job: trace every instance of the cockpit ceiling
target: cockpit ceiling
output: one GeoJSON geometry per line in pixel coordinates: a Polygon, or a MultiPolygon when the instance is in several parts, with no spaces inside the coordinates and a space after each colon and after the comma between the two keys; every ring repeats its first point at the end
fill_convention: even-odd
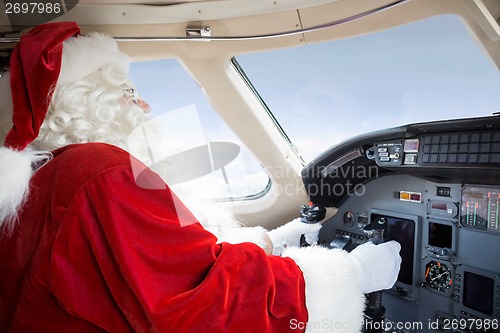
{"type": "MultiPolygon", "coordinates": [[[[152,5],[165,6],[169,5],[186,3],[199,2],[209,2],[222,1],[220,0],[174,0],[170,1],[166,0],[148,0],[144,1],[138,0],[108,0],[104,1],[98,0],[80,0],[79,3],[82,4],[105,4],[103,3],[112,4],[112,3],[119,4],[135,4],[152,5]]],[[[64,1],[68,3],[68,0],[64,1]]]]}
{"type": "MultiPolygon", "coordinates": [[[[196,22],[214,20],[224,20],[294,11],[300,16],[310,11],[321,14],[317,20],[326,15],[328,20],[336,19],[361,13],[365,11],[395,3],[402,2],[397,0],[375,0],[371,1],[359,0],[288,0],[284,1],[272,0],[169,0],[63,0],[64,8],[73,8],[62,16],[65,20],[74,19],[81,25],[150,24],[162,24],[196,22]]],[[[490,25],[497,23],[500,18],[500,4],[495,0],[442,0],[438,1],[430,0],[405,0],[403,10],[405,19],[411,21],[417,18],[452,12],[463,15],[487,16],[486,21],[490,20],[490,25]],[[468,12],[463,11],[464,5],[468,8],[468,12]],[[410,12],[404,8],[412,8],[410,12]]],[[[0,14],[0,29],[10,25],[4,10],[0,14]]]]}
{"type": "MultiPolygon", "coordinates": [[[[277,13],[305,8],[315,7],[337,2],[341,0],[288,0],[284,1],[270,0],[256,0],[252,1],[244,0],[182,0],[178,1],[152,0],[141,1],[133,0],[108,0],[104,1],[92,0],[63,0],[66,6],[73,9],[63,16],[67,19],[77,20],[81,25],[145,24],[167,24],[185,22],[213,20],[221,20],[277,13]]],[[[4,13],[0,13],[0,21],[2,26],[4,21],[3,17],[4,13]]]]}
{"type": "MultiPolygon", "coordinates": [[[[456,14],[463,18],[485,51],[496,65],[500,69],[500,1],[494,0],[351,0],[253,0],[211,0],[207,1],[193,0],[109,0],[105,1],[91,0],[80,0],[77,5],[63,15],[58,17],[53,21],[77,21],[84,31],[93,30],[105,32],[117,37],[159,37],[186,38],[186,30],[189,26],[210,27],[212,37],[221,39],[216,47],[222,52],[227,46],[228,53],[250,52],[267,48],[271,45],[276,48],[347,38],[386,29],[442,14],[456,14]],[[283,33],[324,25],[372,11],[373,13],[354,20],[346,20],[345,24],[336,25],[328,28],[296,35],[294,39],[284,37],[279,40],[283,33]],[[245,36],[269,36],[275,36],[271,43],[233,43],[222,39],[245,36]],[[376,8],[388,8],[377,12],[376,8]]],[[[2,33],[25,30],[31,26],[14,26],[3,10],[0,14],[0,39],[2,33]]],[[[78,0],[65,0],[69,9],[78,0]]],[[[140,46],[149,55],[154,57],[154,52],[140,46]]]]}

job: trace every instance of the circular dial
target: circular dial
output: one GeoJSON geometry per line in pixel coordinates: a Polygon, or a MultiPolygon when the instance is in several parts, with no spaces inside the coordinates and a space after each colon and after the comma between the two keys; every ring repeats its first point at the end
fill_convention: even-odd
{"type": "Polygon", "coordinates": [[[355,217],[353,213],[354,212],[348,211],[344,214],[343,219],[343,221],[345,225],[350,227],[354,225],[355,221],[355,217]]]}
{"type": "Polygon", "coordinates": [[[444,264],[440,262],[434,261],[430,261],[426,266],[426,271],[425,278],[431,288],[444,292],[449,289],[452,285],[452,274],[449,268],[444,264]]]}

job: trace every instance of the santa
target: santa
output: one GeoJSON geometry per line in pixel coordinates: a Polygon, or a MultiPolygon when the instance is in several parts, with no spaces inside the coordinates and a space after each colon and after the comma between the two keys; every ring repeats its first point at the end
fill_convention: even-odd
{"type": "Polygon", "coordinates": [[[192,332],[359,332],[362,324],[365,293],[391,288],[397,277],[401,260],[399,243],[389,242],[377,246],[370,244],[359,247],[350,253],[340,250],[330,250],[319,246],[299,247],[300,234],[306,234],[311,243],[316,239],[321,225],[308,225],[295,220],[269,232],[262,228],[234,228],[218,236],[204,228],[157,174],[153,172],[128,152],[127,139],[131,132],[146,121],[150,106],[141,99],[127,75],[129,58],[121,52],[113,38],[99,33],[81,34],[77,23],[64,22],[43,24],[23,35],[11,54],[9,74],[0,78],[2,101],[12,99],[12,106],[2,105],[2,127],[8,131],[0,154],[0,332],[192,332]]]}

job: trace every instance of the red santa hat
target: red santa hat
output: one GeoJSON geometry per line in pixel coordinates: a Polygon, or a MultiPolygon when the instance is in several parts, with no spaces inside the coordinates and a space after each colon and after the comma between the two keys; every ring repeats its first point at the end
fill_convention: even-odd
{"type": "Polygon", "coordinates": [[[22,36],[12,53],[10,61],[10,83],[12,98],[12,121],[13,125],[6,137],[4,147],[0,147],[0,227],[8,224],[11,231],[12,222],[27,195],[29,187],[29,181],[33,173],[32,164],[41,159],[40,154],[24,149],[37,138],[41,126],[45,118],[55,88],[60,86],[69,84],[86,76],[108,64],[114,64],[126,74],[128,70],[129,57],[119,50],[116,43],[112,37],[96,33],[85,35],[80,35],[80,29],[76,23],[72,22],[46,23],[34,28],[22,36]]]}
{"type": "Polygon", "coordinates": [[[24,35],[13,51],[10,62],[11,72],[11,86],[13,101],[13,127],[6,137],[5,146],[18,150],[22,150],[34,140],[38,135],[40,127],[45,118],[55,86],[67,85],[88,75],[107,64],[114,64],[126,73],[128,69],[129,57],[120,51],[113,38],[103,34],[93,33],[86,35],[79,35],[80,30],[77,24],[73,22],[58,22],[37,26],[24,35]]]}

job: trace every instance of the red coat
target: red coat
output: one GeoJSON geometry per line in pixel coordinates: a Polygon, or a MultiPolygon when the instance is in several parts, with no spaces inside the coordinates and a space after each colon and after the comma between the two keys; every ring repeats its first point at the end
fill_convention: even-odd
{"type": "Polygon", "coordinates": [[[29,200],[24,206],[17,226],[10,237],[4,235],[0,239],[0,332],[177,332],[292,332],[290,321],[307,322],[303,274],[292,259],[266,255],[262,249],[251,243],[233,245],[226,243],[216,244],[216,238],[201,226],[156,174],[148,170],[141,175],[140,183],[156,189],[147,189],[137,186],[132,170],[140,164],[121,149],[104,144],[92,143],[66,147],[55,152],[53,159],[37,171],[32,180],[29,200]]]}

